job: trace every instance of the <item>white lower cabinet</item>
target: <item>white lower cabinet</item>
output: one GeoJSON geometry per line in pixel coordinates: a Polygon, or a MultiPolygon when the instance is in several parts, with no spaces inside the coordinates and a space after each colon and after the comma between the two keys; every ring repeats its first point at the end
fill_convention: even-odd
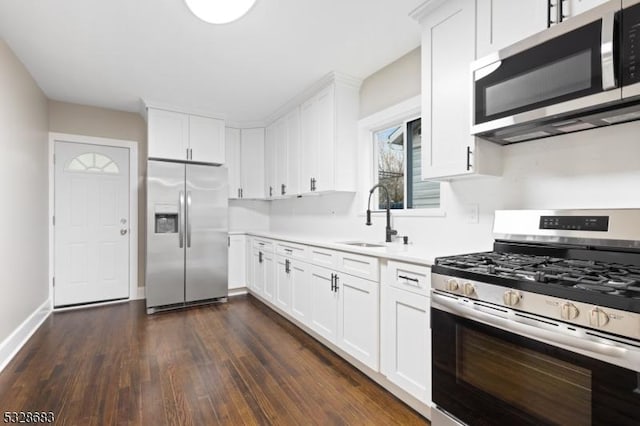
{"type": "Polygon", "coordinates": [[[264,298],[270,301],[274,300],[275,284],[275,256],[273,252],[267,251],[254,247],[252,255],[252,284],[251,289],[264,298]]]}
{"type": "Polygon", "coordinates": [[[341,273],[336,275],[337,279],[336,283],[338,296],[338,322],[337,345],[348,353],[374,370],[378,370],[378,351],[379,343],[378,339],[379,301],[379,283],[350,275],[341,273]]]}
{"type": "Polygon", "coordinates": [[[312,265],[310,268],[310,276],[312,300],[311,319],[311,328],[323,337],[333,342],[337,341],[338,313],[338,299],[339,293],[334,290],[334,271],[323,267],[312,265]]]}
{"type": "Polygon", "coordinates": [[[311,325],[313,330],[371,368],[378,370],[378,293],[379,283],[325,268],[311,265],[311,290],[312,294],[311,325]]]}
{"type": "Polygon", "coordinates": [[[298,321],[307,326],[311,327],[312,305],[312,291],[310,270],[311,266],[304,262],[292,260],[291,263],[289,276],[291,296],[291,315],[298,321]]]}
{"type": "Polygon", "coordinates": [[[431,349],[429,298],[421,295],[389,286],[382,286],[382,314],[381,318],[382,330],[382,373],[391,381],[422,402],[429,404],[431,400],[431,349]]]}

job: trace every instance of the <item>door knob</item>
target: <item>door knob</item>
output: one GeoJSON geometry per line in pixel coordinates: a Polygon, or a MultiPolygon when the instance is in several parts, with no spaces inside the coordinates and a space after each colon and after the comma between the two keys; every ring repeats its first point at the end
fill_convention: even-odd
{"type": "Polygon", "coordinates": [[[128,230],[126,229],[121,229],[120,232],[121,235],[123,235],[127,234],[128,230]]]}

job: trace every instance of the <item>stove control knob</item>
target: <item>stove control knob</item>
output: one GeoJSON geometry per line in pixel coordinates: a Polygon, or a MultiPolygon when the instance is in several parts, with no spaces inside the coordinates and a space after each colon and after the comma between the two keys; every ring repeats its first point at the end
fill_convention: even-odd
{"type": "Polygon", "coordinates": [[[475,286],[471,283],[470,282],[466,282],[463,286],[463,291],[464,295],[469,297],[473,296],[476,292],[475,286]]]}
{"type": "Polygon", "coordinates": [[[458,291],[459,287],[459,284],[457,280],[453,279],[450,279],[447,281],[446,288],[449,291],[458,291]]]}
{"type": "Polygon", "coordinates": [[[579,313],[579,311],[577,307],[573,304],[568,302],[565,302],[565,303],[561,305],[561,318],[565,320],[572,320],[578,317],[579,313]]]}
{"type": "Polygon", "coordinates": [[[590,325],[596,327],[603,327],[609,322],[609,318],[608,314],[599,308],[593,308],[590,313],[590,325]]]}
{"type": "Polygon", "coordinates": [[[503,297],[503,301],[505,305],[510,306],[517,306],[522,298],[521,294],[517,291],[513,290],[509,290],[504,293],[503,297]]]}

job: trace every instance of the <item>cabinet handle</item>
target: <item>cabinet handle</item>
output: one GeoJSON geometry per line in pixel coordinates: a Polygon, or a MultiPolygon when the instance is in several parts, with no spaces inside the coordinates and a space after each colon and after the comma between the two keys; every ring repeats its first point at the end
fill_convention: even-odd
{"type": "Polygon", "coordinates": [[[337,294],[338,288],[338,280],[339,278],[337,274],[335,274],[335,276],[334,283],[335,281],[334,288],[334,292],[336,292],[337,294]]]}
{"type": "Polygon", "coordinates": [[[240,192],[240,198],[243,198],[243,190],[241,187],[240,192]]]}
{"type": "Polygon", "coordinates": [[[467,171],[471,170],[471,160],[470,158],[472,153],[471,147],[467,146],[466,161],[466,169],[467,171]]]}
{"type": "Polygon", "coordinates": [[[260,250],[259,253],[259,257],[258,255],[259,259],[258,258],[260,264],[261,263],[263,262],[263,254],[260,250]]]}
{"type": "Polygon", "coordinates": [[[292,249],[288,249],[286,248],[283,250],[287,253],[292,254],[293,252],[293,250],[292,249]]]}
{"type": "Polygon", "coordinates": [[[290,272],[290,261],[291,260],[287,259],[285,261],[285,271],[288,275],[290,272]]]}
{"type": "Polygon", "coordinates": [[[273,187],[271,186],[269,186],[269,197],[272,197],[273,195],[273,187]]]}
{"type": "Polygon", "coordinates": [[[286,193],[286,186],[287,185],[283,184],[281,186],[281,195],[285,195],[286,193]]]}
{"type": "Polygon", "coordinates": [[[316,189],[316,180],[315,178],[311,178],[311,191],[315,191],[316,189]]]}
{"type": "Polygon", "coordinates": [[[335,275],[333,272],[331,275],[331,290],[333,293],[334,289],[334,285],[335,275]]]}
{"type": "Polygon", "coordinates": [[[313,178],[310,178],[310,191],[313,191],[313,178]]]}
{"type": "Polygon", "coordinates": [[[192,148],[189,148],[189,159],[192,160],[193,160],[193,155],[192,148]]]}
{"type": "Polygon", "coordinates": [[[412,281],[416,283],[419,283],[419,280],[416,278],[414,278],[402,275],[398,275],[398,278],[400,278],[404,279],[408,281],[412,281]]]}
{"type": "Polygon", "coordinates": [[[189,148],[186,148],[186,159],[189,160],[189,148]]]}

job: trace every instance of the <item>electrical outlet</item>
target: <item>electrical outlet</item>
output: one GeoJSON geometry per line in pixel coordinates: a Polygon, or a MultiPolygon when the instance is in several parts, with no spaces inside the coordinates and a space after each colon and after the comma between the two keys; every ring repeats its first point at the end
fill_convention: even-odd
{"type": "Polygon", "coordinates": [[[468,204],[467,207],[467,223],[472,224],[478,224],[479,222],[479,205],[477,204],[468,204]]]}

